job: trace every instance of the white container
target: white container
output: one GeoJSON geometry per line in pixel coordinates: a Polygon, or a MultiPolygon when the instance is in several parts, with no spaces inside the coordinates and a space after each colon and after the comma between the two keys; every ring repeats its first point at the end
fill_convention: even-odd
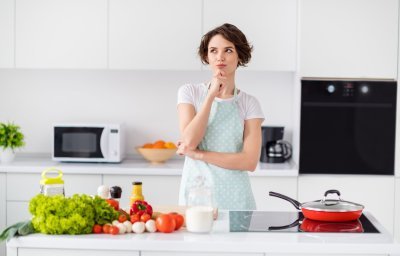
{"type": "Polygon", "coordinates": [[[209,206],[191,206],[193,207],[189,207],[186,211],[186,226],[188,231],[198,233],[207,233],[211,231],[212,230],[213,222],[213,208],[209,206]]]}

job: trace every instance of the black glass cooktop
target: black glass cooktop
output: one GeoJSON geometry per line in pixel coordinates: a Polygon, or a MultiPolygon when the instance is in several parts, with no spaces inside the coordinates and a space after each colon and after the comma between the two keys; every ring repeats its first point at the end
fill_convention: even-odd
{"type": "Polygon", "coordinates": [[[365,215],[363,214],[358,220],[345,222],[328,222],[316,221],[305,218],[301,212],[283,212],[261,211],[229,211],[230,231],[233,232],[328,232],[339,233],[343,232],[352,233],[380,233],[377,229],[365,215]]]}

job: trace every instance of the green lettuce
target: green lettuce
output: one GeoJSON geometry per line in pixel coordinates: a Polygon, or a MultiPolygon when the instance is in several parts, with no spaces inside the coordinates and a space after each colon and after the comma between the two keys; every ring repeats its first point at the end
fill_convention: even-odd
{"type": "Polygon", "coordinates": [[[31,199],[29,206],[29,212],[33,215],[32,222],[34,229],[38,232],[48,234],[86,234],[91,233],[94,224],[98,224],[102,225],[110,222],[118,218],[118,212],[111,207],[105,200],[97,196],[93,197],[84,194],[80,195],[76,194],[71,197],[65,197],[61,195],[51,196],[47,196],[40,194],[31,199]]]}

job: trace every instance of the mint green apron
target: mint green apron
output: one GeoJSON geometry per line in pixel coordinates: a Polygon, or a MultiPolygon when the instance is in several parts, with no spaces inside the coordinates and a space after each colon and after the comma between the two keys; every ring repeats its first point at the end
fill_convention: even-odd
{"type": "MultiPolygon", "coordinates": [[[[255,210],[256,206],[249,178],[247,171],[233,170],[226,169],[198,160],[194,160],[186,156],[183,170],[179,198],[179,205],[186,205],[187,193],[191,184],[199,175],[204,176],[207,181],[207,185],[211,186],[214,199],[214,206],[220,209],[237,210],[255,210]]],[[[219,102],[215,100],[212,104],[206,132],[204,137],[199,146],[199,150],[229,153],[241,152],[243,145],[244,122],[240,115],[237,103],[237,91],[235,88],[234,93],[234,99],[231,101],[225,101],[219,102]]]]}

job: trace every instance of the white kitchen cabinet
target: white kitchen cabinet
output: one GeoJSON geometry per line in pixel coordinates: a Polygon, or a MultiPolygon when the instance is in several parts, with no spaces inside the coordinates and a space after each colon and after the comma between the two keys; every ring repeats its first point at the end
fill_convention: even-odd
{"type": "Polygon", "coordinates": [[[278,198],[269,196],[269,191],[274,191],[286,195],[295,199],[297,198],[297,177],[251,177],[250,179],[254,196],[256,201],[257,210],[276,211],[298,211],[289,202],[282,200],[278,198]]]}
{"type": "MultiPolygon", "coordinates": [[[[111,255],[116,256],[138,256],[141,254],[137,251],[127,251],[105,250],[71,250],[63,249],[65,250],[55,249],[47,249],[25,248],[20,248],[22,249],[18,249],[18,252],[14,255],[17,256],[55,256],[53,255],[62,256],[78,256],[82,255],[89,256],[107,256],[111,255]]],[[[8,255],[11,256],[13,255],[8,255]]]]}
{"type": "Polygon", "coordinates": [[[252,0],[246,1],[214,0],[204,0],[203,30],[203,34],[216,27],[225,23],[230,23],[238,27],[246,36],[248,40],[254,47],[251,61],[246,69],[253,70],[284,71],[292,71],[296,70],[296,54],[297,0],[252,0]]]}
{"type": "Polygon", "coordinates": [[[133,181],[142,181],[142,191],[146,201],[153,205],[177,205],[178,203],[180,182],[181,178],[180,176],[139,176],[117,175],[103,175],[103,184],[110,187],[115,186],[120,186],[122,189],[122,196],[120,202],[120,207],[124,208],[129,208],[129,202],[132,190],[133,185],[132,184],[133,181]]]}
{"type": "Polygon", "coordinates": [[[14,22],[15,8],[14,10],[15,0],[1,0],[0,3],[0,68],[14,68],[14,27],[15,29],[14,22]]]}
{"type": "Polygon", "coordinates": [[[109,26],[109,67],[112,69],[142,69],[181,70],[200,70],[201,64],[200,60],[196,55],[197,48],[201,37],[201,0],[171,0],[167,1],[159,0],[150,0],[146,1],[134,0],[109,0],[109,13],[110,17],[109,26]]]}
{"type": "MultiPolygon", "coordinates": [[[[3,187],[6,189],[6,208],[4,206],[4,211],[6,209],[7,215],[6,224],[8,226],[20,221],[24,221],[31,218],[29,211],[29,200],[40,192],[40,185],[41,173],[34,174],[22,173],[8,173],[7,176],[6,186],[3,187]]],[[[102,182],[102,174],[92,175],[83,174],[81,175],[64,173],[63,177],[66,196],[70,196],[74,194],[84,194],[95,195],[97,192],[97,188],[102,182]]]]}
{"type": "Polygon", "coordinates": [[[300,74],[304,77],[335,77],[358,78],[380,78],[397,79],[398,23],[398,0],[327,0],[323,1],[317,0],[300,0],[300,74]]]}
{"type": "Polygon", "coordinates": [[[394,221],[394,236],[397,241],[400,242],[400,178],[396,178],[395,181],[395,202],[394,221]]]}
{"type": "MultiPolygon", "coordinates": [[[[40,186],[41,174],[39,173],[35,174],[19,173],[7,173],[7,201],[28,201],[40,192],[40,186]]],[[[97,190],[98,186],[102,184],[102,178],[101,174],[92,175],[86,174],[81,175],[64,173],[63,177],[64,183],[65,192],[66,196],[70,196],[77,193],[80,194],[84,194],[93,195],[97,194],[97,190]]]]}
{"type": "MultiPolygon", "coordinates": [[[[393,176],[361,175],[301,175],[298,179],[298,197],[300,202],[306,202],[321,199],[326,191],[330,189],[336,189],[340,191],[342,200],[345,200],[362,204],[365,206],[364,211],[370,212],[387,230],[393,234],[394,230],[393,228],[395,193],[394,187],[395,185],[393,176]]],[[[337,198],[335,194],[328,197],[337,198]]]]}
{"type": "MultiPolygon", "coordinates": [[[[6,225],[6,179],[6,174],[4,173],[0,173],[0,232],[5,229],[6,225]]],[[[1,243],[0,246],[0,256],[5,256],[6,254],[6,250],[5,243],[1,243]]]]}
{"type": "Polygon", "coordinates": [[[107,0],[18,0],[16,3],[16,68],[79,68],[86,69],[107,67],[107,0]]]}
{"type": "Polygon", "coordinates": [[[159,252],[143,251],[142,253],[141,251],[141,256],[191,256],[239,256],[264,256],[264,254],[262,253],[239,253],[229,252],[225,253],[221,252],[206,252],[208,253],[202,252],[176,252],[178,251],[172,252],[159,252]]]}

